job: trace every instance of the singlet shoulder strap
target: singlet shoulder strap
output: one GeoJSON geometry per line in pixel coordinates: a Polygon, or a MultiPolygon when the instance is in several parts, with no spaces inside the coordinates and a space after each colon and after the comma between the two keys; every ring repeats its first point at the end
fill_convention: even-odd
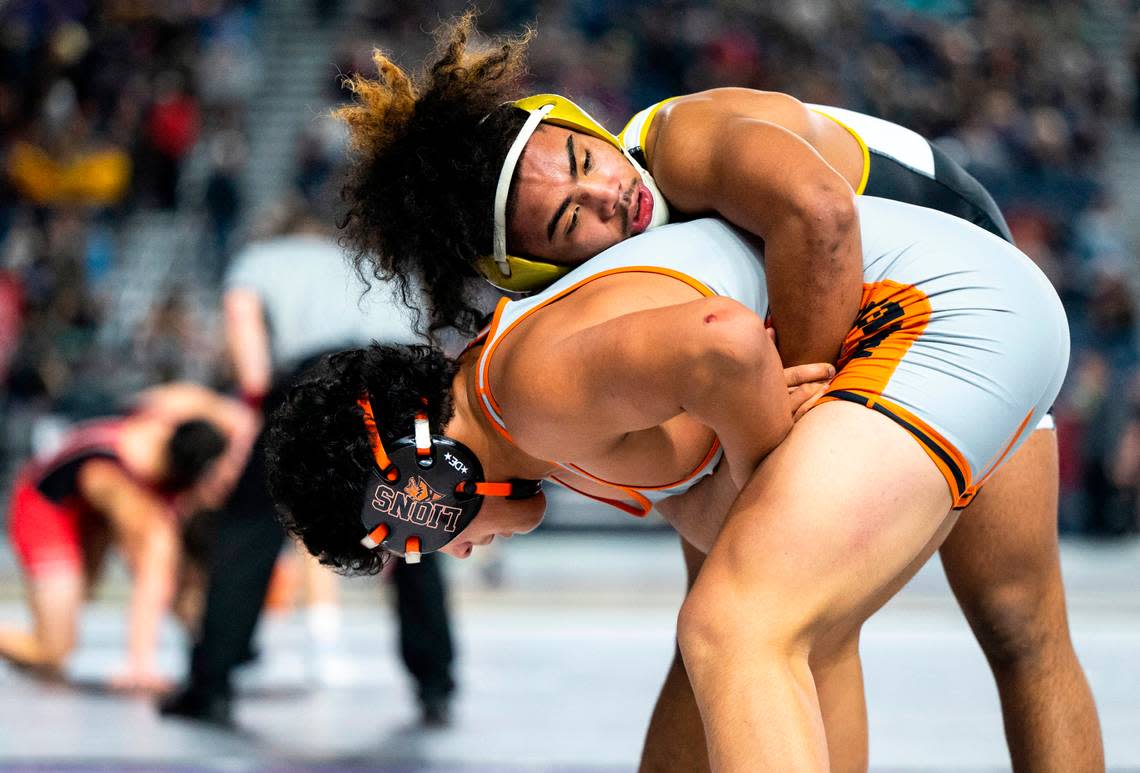
{"type": "Polygon", "coordinates": [[[40,460],[41,469],[51,469],[82,455],[97,453],[104,453],[117,456],[117,444],[120,433],[121,419],[87,421],[71,429],[61,446],[40,460]]]}
{"type": "Polygon", "coordinates": [[[498,303],[491,322],[468,347],[469,349],[481,344],[483,348],[478,357],[475,367],[475,389],[479,406],[492,425],[504,438],[513,444],[514,442],[508,431],[500,408],[491,391],[489,375],[492,357],[504,335],[500,328],[511,301],[504,297],[498,303]]]}
{"type": "Polygon", "coordinates": [[[848,132],[856,141],[860,148],[862,156],[862,170],[860,180],[855,190],[856,195],[862,195],[866,188],[870,172],[870,156],[868,144],[858,131],[838,116],[833,114],[834,110],[830,110],[814,105],[809,107],[814,113],[830,120],[848,132]]]}
{"type": "Polygon", "coordinates": [[[643,168],[648,169],[649,161],[645,150],[646,138],[654,117],[663,106],[677,99],[679,97],[671,97],[642,110],[633,116],[622,131],[619,138],[623,146],[643,168]]]}
{"type": "MultiPolygon", "coordinates": [[[[869,174],[870,154],[887,156],[932,179],[935,175],[933,151],[928,141],[921,135],[907,128],[885,120],[847,109],[817,104],[806,104],[809,109],[830,119],[844,128],[855,137],[864,150],[864,175],[869,174]]],[[[865,188],[865,180],[860,187],[865,188]]]]}
{"type": "Polygon", "coordinates": [[[613,498],[598,495],[587,492],[567,482],[563,476],[555,476],[550,476],[555,482],[580,495],[615,508],[635,517],[646,517],[652,509],[653,505],[649,499],[636,490],[617,486],[612,487],[620,489],[622,493],[626,494],[633,503],[613,498]]]}

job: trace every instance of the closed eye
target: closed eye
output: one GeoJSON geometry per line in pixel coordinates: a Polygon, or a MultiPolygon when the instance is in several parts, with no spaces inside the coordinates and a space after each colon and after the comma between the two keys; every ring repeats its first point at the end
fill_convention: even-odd
{"type": "Polygon", "coordinates": [[[578,215],[580,207],[576,207],[573,211],[564,235],[569,236],[576,226],[578,222],[578,215]]]}
{"type": "Polygon", "coordinates": [[[586,149],[583,162],[582,169],[584,175],[589,173],[593,166],[592,159],[592,155],[590,151],[586,149]]]}

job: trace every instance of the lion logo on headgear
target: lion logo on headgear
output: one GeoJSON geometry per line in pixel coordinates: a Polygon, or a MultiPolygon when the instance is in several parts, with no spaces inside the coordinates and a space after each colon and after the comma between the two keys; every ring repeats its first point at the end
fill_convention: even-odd
{"type": "Polygon", "coordinates": [[[437,501],[443,499],[443,495],[435,491],[426,481],[419,477],[415,476],[411,476],[408,481],[403,490],[409,497],[417,501],[437,501]]]}

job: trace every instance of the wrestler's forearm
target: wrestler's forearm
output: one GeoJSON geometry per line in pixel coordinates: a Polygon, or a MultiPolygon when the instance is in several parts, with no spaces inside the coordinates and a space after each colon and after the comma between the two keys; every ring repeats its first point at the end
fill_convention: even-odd
{"type": "Polygon", "coordinates": [[[227,418],[224,424],[227,441],[226,449],[211,467],[208,473],[196,487],[193,493],[201,510],[221,507],[232,491],[248,461],[261,426],[261,418],[249,408],[235,400],[220,398],[227,410],[227,418]]]}
{"type": "MultiPolygon", "coordinates": [[[[689,393],[682,402],[685,411],[714,430],[721,444],[734,482],[738,489],[748,480],[757,466],[783,439],[792,428],[792,414],[780,359],[774,347],[761,329],[750,334],[756,341],[755,345],[730,345],[725,348],[726,356],[714,366],[705,369],[706,378],[689,380],[689,393]]],[[[732,333],[738,336],[747,333],[748,327],[736,326],[732,333]]]]}
{"type": "Polygon", "coordinates": [[[781,224],[778,231],[769,235],[765,243],[765,261],[771,313],[778,337],[778,348],[786,365],[796,365],[811,362],[835,362],[844,339],[854,323],[862,291],[862,260],[858,218],[853,209],[826,204],[816,212],[806,212],[781,224]]]}
{"type": "Polygon", "coordinates": [[[150,530],[133,547],[134,584],[132,590],[129,614],[128,659],[132,667],[139,669],[150,669],[154,667],[160,625],[173,597],[178,556],[176,535],[172,523],[165,523],[150,530]]]}

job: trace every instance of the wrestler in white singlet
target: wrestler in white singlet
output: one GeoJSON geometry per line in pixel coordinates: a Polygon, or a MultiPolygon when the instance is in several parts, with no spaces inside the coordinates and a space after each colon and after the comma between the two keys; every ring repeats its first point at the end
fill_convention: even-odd
{"type": "MultiPolygon", "coordinates": [[[[1046,413],[1061,387],[1068,363],[1069,341],[1065,312],[1049,281],[1029,258],[1003,239],[949,214],[885,199],[863,196],[857,200],[863,232],[864,288],[860,314],[841,351],[839,370],[824,398],[858,402],[889,417],[913,435],[946,479],[956,508],[964,507],[1000,462],[1009,457],[1046,413]]],[[[765,318],[768,311],[762,251],[755,239],[721,220],[703,219],[661,227],[617,244],[568,274],[544,291],[522,300],[501,300],[488,331],[477,368],[477,388],[483,410],[506,437],[511,437],[494,400],[489,365],[499,345],[521,320],[595,279],[617,272],[644,272],[672,276],[705,294],[731,297],[765,318]]],[[[651,489],[600,479],[575,465],[565,465],[572,486],[575,475],[609,486],[628,512],[647,513],[653,501],[681,493],[714,468],[720,453],[715,444],[700,467],[682,481],[651,489]]]]}

